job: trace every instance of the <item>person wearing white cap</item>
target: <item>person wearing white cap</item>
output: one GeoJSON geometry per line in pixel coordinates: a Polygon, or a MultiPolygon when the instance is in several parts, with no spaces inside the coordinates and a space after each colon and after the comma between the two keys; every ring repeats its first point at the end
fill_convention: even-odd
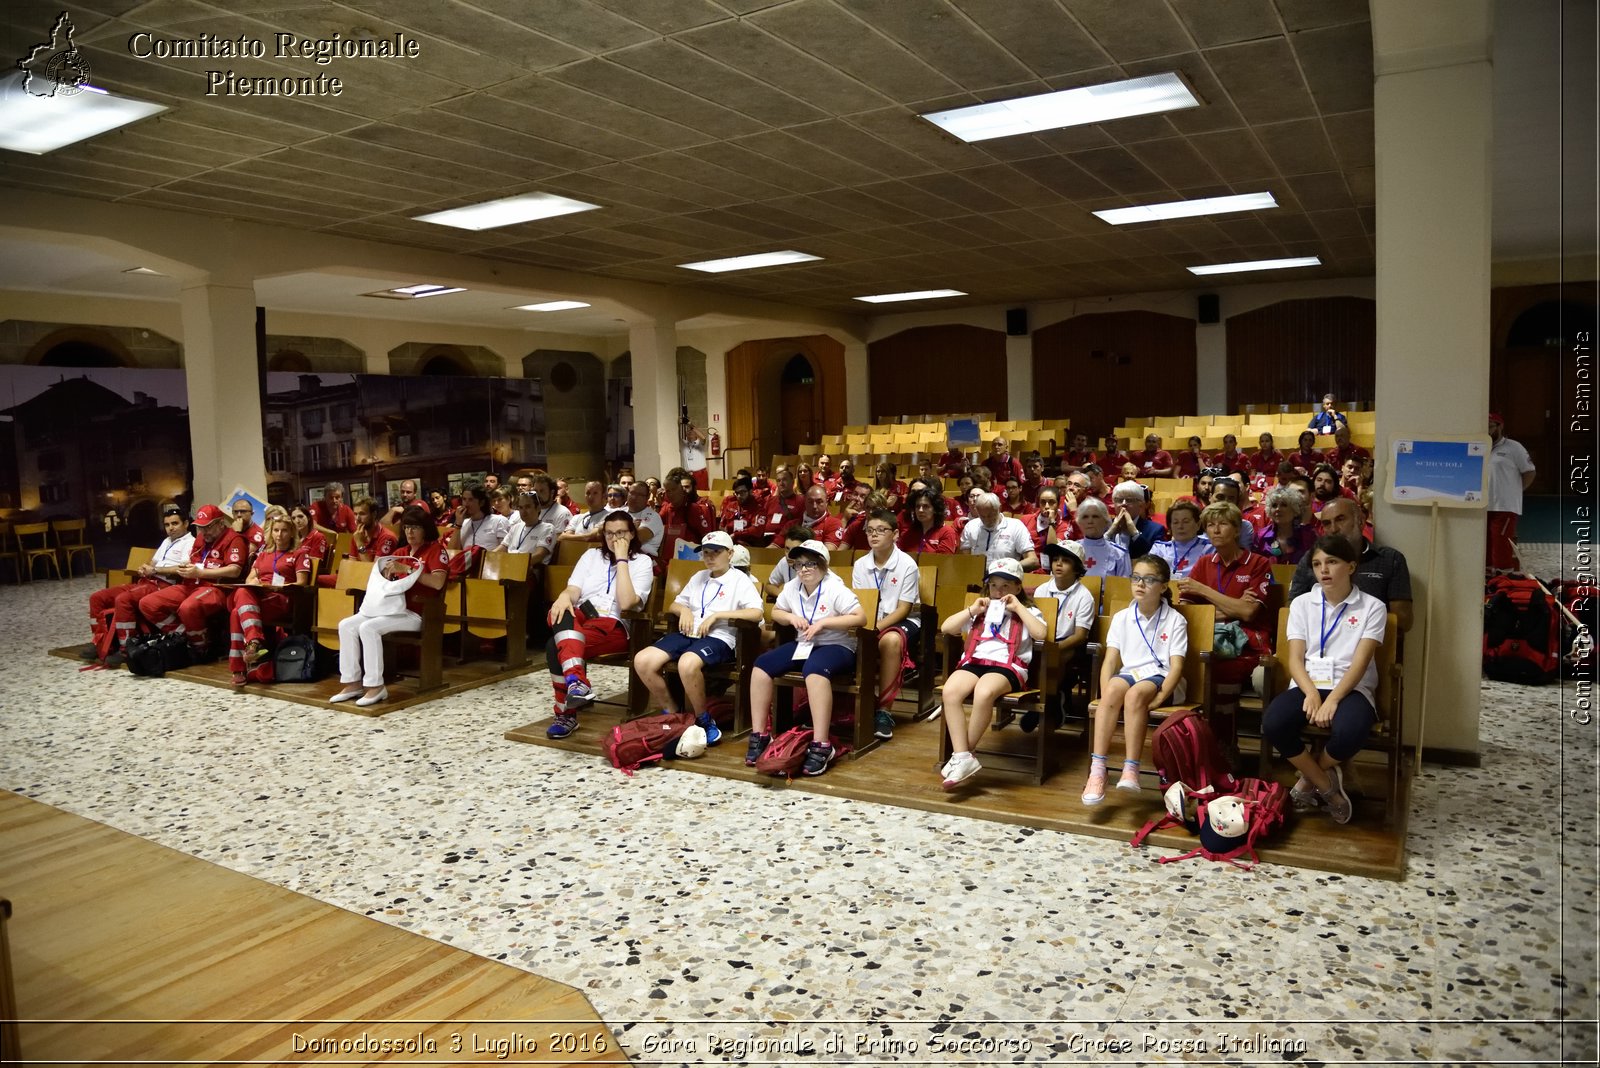
{"type": "Polygon", "coordinates": [[[1187,651],[1187,626],[1184,617],[1171,605],[1167,586],[1171,572],[1165,560],[1148,554],[1134,562],[1131,584],[1135,603],[1117,613],[1109,623],[1100,683],[1101,700],[1096,708],[1089,775],[1081,800],[1086,805],[1096,805],[1103,801],[1107,776],[1107,754],[1119,717],[1124,719],[1125,760],[1117,789],[1139,792],[1139,768],[1149,710],[1171,701],[1184,699],[1183,665],[1187,651]]]}
{"type": "MultiPolygon", "coordinates": [[[[1035,602],[1046,597],[1057,601],[1055,636],[1061,665],[1070,664],[1086,646],[1098,614],[1095,598],[1080,582],[1086,572],[1083,550],[1077,542],[1069,540],[1045,545],[1041,551],[1048,561],[1051,577],[1032,591],[1035,602]]],[[[1024,732],[1031,732],[1039,724],[1039,713],[1029,710],[1021,717],[1020,726],[1024,732]]],[[[1058,687],[1057,699],[1065,700],[1066,686],[1058,687]]],[[[1052,716],[1059,711],[1052,708],[1052,716]]]]}
{"type": "Polygon", "coordinates": [[[704,669],[732,662],[738,641],[734,621],[760,622],[763,614],[761,597],[749,575],[730,566],[735,547],[729,534],[715,530],[704,537],[697,548],[705,567],[692,577],[666,612],[668,623],[666,636],[634,656],[633,668],[650,693],[656,708],[664,712],[678,712],[678,705],[669,688],[664,671],[668,662],[676,662],[686,699],[706,735],[707,746],[719,743],[722,731],[708,711],[704,669]]]}
{"type": "Polygon", "coordinates": [[[1023,588],[1023,566],[1014,559],[991,560],[985,577],[986,595],[942,621],[941,632],[950,636],[966,635],[965,653],[947,678],[942,692],[944,719],[954,754],[941,770],[944,789],[951,790],[982,769],[972,751],[990,725],[996,703],[1003,695],[1025,687],[1035,643],[1047,640],[1044,619],[1023,588]],[[963,705],[971,700],[971,717],[963,713],[963,705]]]}
{"type": "Polygon", "coordinates": [[[968,520],[962,531],[959,552],[984,555],[990,566],[998,560],[1007,558],[1020,561],[1024,572],[1034,570],[1038,565],[1038,557],[1035,551],[1032,536],[1020,520],[1002,515],[999,498],[991,492],[978,493],[974,500],[974,517],[968,520]]]}
{"type": "Polygon", "coordinates": [[[823,542],[811,539],[787,553],[796,573],[779,594],[772,616],[773,623],[796,628],[797,640],[779,646],[757,659],[751,678],[751,732],[745,764],[753,767],[771,741],[770,720],[775,676],[797,669],[804,673],[815,739],[808,749],[802,770],[806,776],[822,775],[837,755],[836,749],[829,741],[834,677],[854,670],[857,648],[855,630],[866,623],[865,612],[855,591],[828,570],[829,552],[823,542]]]}

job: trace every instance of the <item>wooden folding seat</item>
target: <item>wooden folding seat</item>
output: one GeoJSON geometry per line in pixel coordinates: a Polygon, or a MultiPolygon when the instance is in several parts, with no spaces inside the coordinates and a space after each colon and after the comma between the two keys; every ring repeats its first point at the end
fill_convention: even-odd
{"type": "MultiPolygon", "coordinates": [[[[846,756],[857,757],[881,744],[881,740],[875,737],[872,706],[878,691],[877,656],[867,654],[873,640],[871,627],[863,627],[856,630],[857,647],[856,668],[853,676],[834,679],[832,689],[835,696],[832,723],[837,724],[841,722],[841,694],[853,697],[855,709],[853,721],[847,731],[829,732],[846,735],[852,750],[846,756]]],[[[774,678],[774,700],[769,727],[775,735],[793,721],[793,689],[805,689],[805,678],[801,672],[787,672],[774,678]]],[[[855,590],[868,622],[876,618],[878,592],[874,590],[855,590]]],[[[795,639],[794,628],[779,624],[775,626],[779,645],[795,639]]]]}
{"type": "MultiPolygon", "coordinates": [[[[628,667],[628,686],[622,698],[603,699],[596,696],[589,704],[597,706],[604,705],[623,709],[623,719],[634,717],[642,713],[647,699],[647,692],[631,668],[635,647],[634,628],[650,631],[660,615],[664,582],[658,577],[652,584],[651,593],[643,605],[619,615],[628,626],[630,635],[629,646],[619,653],[599,655],[586,655],[585,662],[591,665],[628,667]]],[[[544,605],[546,610],[571,582],[572,566],[552,565],[544,569],[544,605]]],[[[694,561],[672,561],[693,565],[694,561]]]]}
{"type": "Polygon", "coordinates": [[[464,579],[461,660],[467,659],[474,644],[473,639],[505,640],[506,644],[505,666],[508,670],[523,667],[529,662],[527,646],[529,593],[529,555],[497,551],[484,554],[479,577],[464,579]]]}
{"type": "MultiPolygon", "coordinates": [[[[1399,636],[1397,617],[1392,612],[1387,615],[1384,639],[1376,655],[1378,674],[1375,707],[1377,722],[1362,749],[1383,752],[1386,761],[1387,791],[1385,802],[1385,826],[1394,826],[1401,820],[1402,781],[1405,771],[1403,709],[1403,669],[1398,662],[1399,636]]],[[[1275,655],[1269,663],[1266,703],[1287,688],[1291,679],[1288,671],[1289,653],[1287,634],[1288,612],[1280,615],[1275,655]]],[[[1260,740],[1258,775],[1263,778],[1270,778],[1273,756],[1270,743],[1264,736],[1260,740]]],[[[1308,724],[1301,730],[1305,738],[1326,738],[1330,731],[1308,724]]]]}
{"type": "MultiPolygon", "coordinates": [[[[750,679],[755,660],[762,652],[761,623],[750,621],[733,621],[736,634],[735,658],[732,663],[704,668],[704,675],[708,682],[726,682],[732,695],[734,718],[732,727],[723,732],[729,737],[738,737],[750,732],[750,679]]],[[[692,578],[704,565],[696,560],[672,560],[664,580],[658,583],[662,589],[660,609],[652,619],[634,623],[630,632],[630,686],[644,687],[631,668],[633,657],[665,635],[670,619],[666,613],[692,578]]],[[[669,677],[677,675],[677,662],[669,662],[664,670],[669,677]]],[[[637,713],[648,712],[642,699],[637,713]]]]}
{"type": "Polygon", "coordinates": [[[148,564],[154,559],[156,549],[148,547],[133,546],[129,549],[128,558],[123,568],[117,569],[108,569],[105,574],[107,588],[136,581],[139,569],[148,564]]]}

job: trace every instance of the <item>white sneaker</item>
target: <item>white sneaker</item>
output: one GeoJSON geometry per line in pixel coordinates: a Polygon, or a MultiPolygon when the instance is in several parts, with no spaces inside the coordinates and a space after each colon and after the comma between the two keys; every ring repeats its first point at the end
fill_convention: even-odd
{"type": "Polygon", "coordinates": [[[1138,770],[1125,765],[1115,788],[1123,791],[1140,792],[1142,788],[1138,770]]]}
{"type": "Polygon", "coordinates": [[[1081,799],[1082,803],[1086,805],[1097,805],[1104,800],[1107,772],[1104,764],[1091,764],[1091,769],[1081,799]]]}
{"type": "Polygon", "coordinates": [[[953,756],[942,770],[944,790],[951,790],[981,770],[981,765],[975,757],[968,753],[953,756]]]}

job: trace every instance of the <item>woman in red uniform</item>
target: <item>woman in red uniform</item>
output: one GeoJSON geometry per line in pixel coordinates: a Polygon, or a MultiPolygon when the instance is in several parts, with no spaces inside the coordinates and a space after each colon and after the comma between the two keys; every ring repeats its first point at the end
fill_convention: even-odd
{"type": "Polygon", "coordinates": [[[378,607],[374,602],[389,599],[372,597],[372,585],[360,611],[339,623],[341,681],[345,687],[331,698],[332,703],[356,699],[358,705],[369,706],[387,699],[382,638],[387,633],[421,631],[421,606],[426,599],[438,596],[446,583],[447,553],[432,517],[415,505],[403,511],[400,522],[404,543],[395,554],[377,560],[373,571],[383,581],[396,584],[412,581],[404,591],[403,608],[400,603],[378,607]]]}
{"type": "MultiPolygon", "coordinates": [[[[296,523],[287,517],[278,517],[269,522],[266,538],[267,543],[257,555],[245,585],[234,590],[229,601],[230,623],[230,643],[229,662],[234,686],[245,684],[247,670],[267,656],[264,625],[284,623],[290,618],[292,606],[287,595],[272,588],[294,585],[307,586],[311,584],[312,556],[297,544],[296,523]]],[[[297,506],[297,510],[309,521],[309,514],[297,506]]]]}
{"type": "Polygon", "coordinates": [[[945,499],[937,492],[930,488],[911,492],[902,519],[903,525],[896,542],[902,552],[913,553],[929,552],[942,553],[955,553],[959,545],[959,529],[945,521],[945,499]]]}
{"type": "MultiPolygon", "coordinates": [[[[308,505],[297,504],[289,510],[289,517],[293,522],[296,539],[296,548],[310,559],[318,561],[324,566],[328,563],[329,543],[322,531],[316,528],[308,505]]],[[[271,538],[269,530],[269,543],[271,538]]]]}

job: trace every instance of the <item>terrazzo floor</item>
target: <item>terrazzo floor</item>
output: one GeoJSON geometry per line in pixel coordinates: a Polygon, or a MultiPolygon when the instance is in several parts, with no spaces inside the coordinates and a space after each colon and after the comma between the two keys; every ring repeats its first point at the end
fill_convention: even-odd
{"type": "MultiPolygon", "coordinates": [[[[0,786],[227,867],[583,989],[636,1063],[993,1063],[1596,1062],[1596,725],[1574,722],[1575,688],[1484,684],[1482,768],[1425,767],[1413,793],[1407,878],[1400,884],[1265,865],[1250,873],[1200,861],[1164,866],[1122,844],[657,770],[629,778],[592,759],[501,740],[501,732],[550,711],[543,672],[374,720],[201,686],[76,668],[44,650],[83,639],[85,602],[97,578],[0,588],[0,786]]],[[[601,670],[599,687],[621,686],[619,670],[601,670]]]]}

